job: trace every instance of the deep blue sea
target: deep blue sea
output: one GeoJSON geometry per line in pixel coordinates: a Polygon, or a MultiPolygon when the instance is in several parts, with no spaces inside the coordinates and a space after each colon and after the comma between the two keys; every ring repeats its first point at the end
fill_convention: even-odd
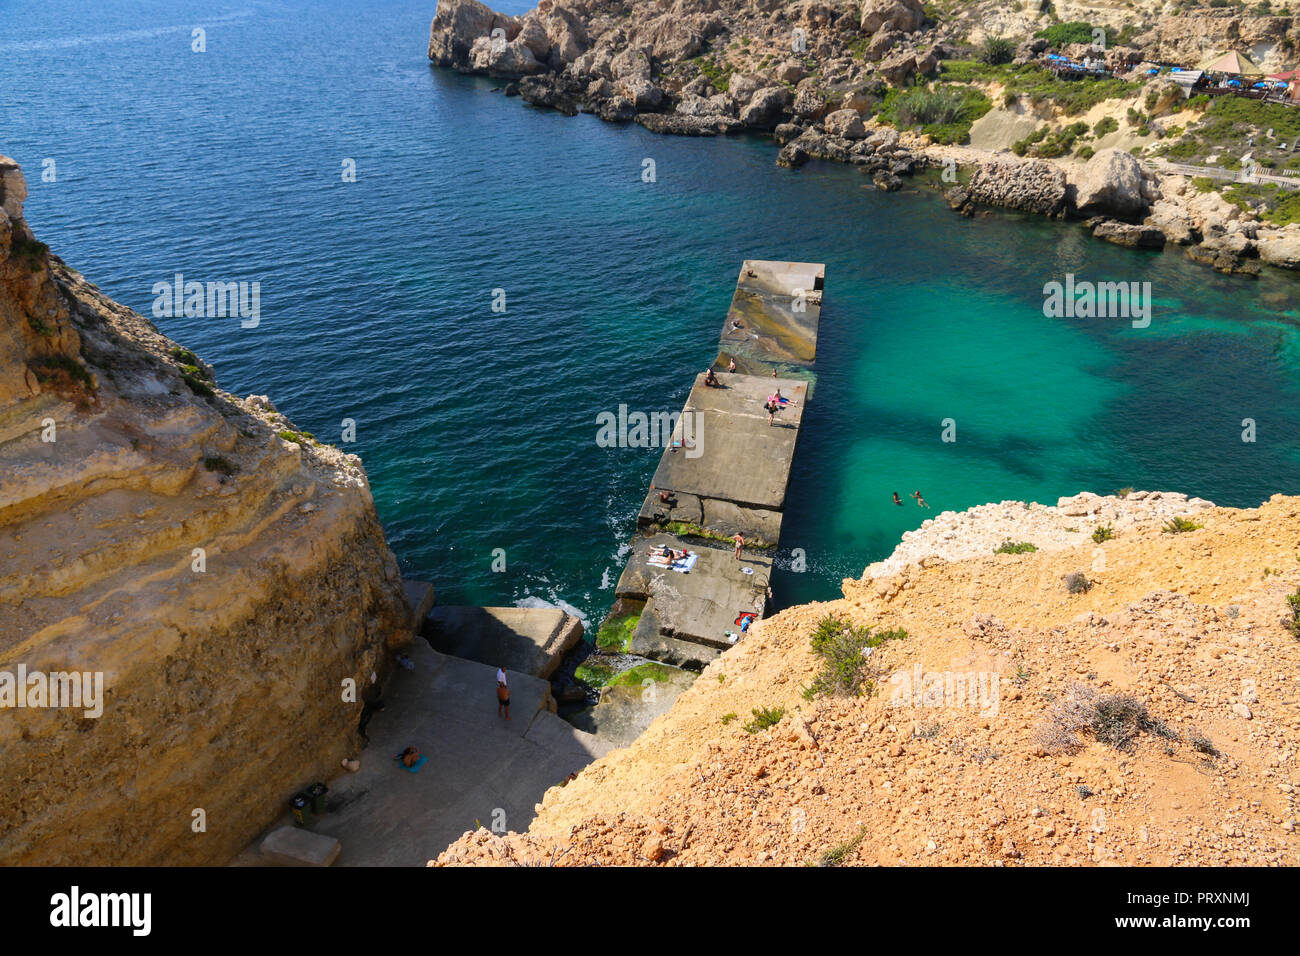
{"type": "Polygon", "coordinates": [[[774,166],[776,148],[760,139],[680,139],[532,109],[492,91],[493,83],[432,69],[425,54],[433,0],[251,2],[0,0],[0,151],[21,161],[29,178],[28,220],[38,237],[112,296],[149,316],[154,283],[172,278],[261,282],[261,324],[245,330],[237,319],[157,319],[160,329],[213,363],[226,390],[267,395],[303,429],[335,444],[350,417],[384,525],[405,573],[435,582],[442,603],[508,604],[531,598],[566,602],[595,617],[606,609],[659,450],[598,448],[596,414],[617,409],[679,410],[693,376],[711,360],[742,259],[763,257],[827,263],[816,391],[800,441],[782,545],[806,551],[809,569],[773,578],[779,603],[838,597],[840,581],[887,554],[926,514],[889,500],[920,489],[936,511],[1013,498],[1041,500],[1126,486],[1180,490],[1228,505],[1252,506],[1276,492],[1300,493],[1300,287],[1290,277],[1224,278],[1173,253],[1136,253],[1092,240],[1079,227],[999,214],[970,222],[951,213],[933,193],[877,193],[855,169],[815,163],[795,172],[774,166]],[[1071,272],[1083,280],[1151,282],[1154,305],[1149,329],[1116,319],[1054,319],[1043,316],[1043,284],[1071,272]],[[1257,442],[1240,440],[1244,418],[1256,420],[1257,442]],[[942,420],[955,420],[957,442],[941,442],[942,420]],[[656,182],[642,182],[644,159],[655,160],[656,182]],[[505,549],[506,571],[492,571],[495,548],[505,549]],[[344,160],[355,161],[356,182],[343,181],[344,160]],[[505,290],[505,312],[493,311],[494,290],[505,290]],[[193,52],[195,28],[203,28],[206,51],[193,52]]]}

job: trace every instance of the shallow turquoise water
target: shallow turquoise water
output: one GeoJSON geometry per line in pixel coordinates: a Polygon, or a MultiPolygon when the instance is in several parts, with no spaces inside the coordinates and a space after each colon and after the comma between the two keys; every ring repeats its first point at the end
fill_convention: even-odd
{"type": "Polygon", "coordinates": [[[809,570],[774,578],[779,602],[829,598],[926,516],[916,505],[892,506],[889,494],[921,490],[936,511],[1009,498],[1039,499],[1126,486],[1178,489],[1230,505],[1254,505],[1276,491],[1300,491],[1297,285],[1287,276],[1229,279],[1172,254],[1139,254],[1093,241],[1077,227],[1006,215],[964,221],[931,195],[875,193],[855,170],[823,164],[782,171],[769,142],[678,139],[530,109],[491,91],[492,83],[431,70],[424,53],[433,3],[376,2],[362,16],[337,3],[103,2],[5,3],[0,52],[8,94],[0,104],[0,150],[21,160],[29,176],[28,217],[37,235],[111,295],[148,315],[154,283],[182,271],[188,278],[261,281],[262,324],[248,331],[232,319],[158,319],[161,329],[212,361],[225,389],[268,394],[300,427],[338,443],[343,418],[353,418],[381,516],[405,573],[435,581],[444,602],[509,603],[531,597],[569,602],[591,615],[604,610],[659,450],[598,448],[595,415],[623,404],[646,411],[679,409],[693,375],[711,359],[742,258],[824,261],[828,266],[816,388],[796,461],[783,545],[806,551],[809,570]],[[1042,285],[1069,272],[1091,280],[1151,281],[1155,304],[1151,328],[1134,329],[1122,319],[1045,319],[1042,285]],[[206,27],[208,52],[190,52],[192,27],[206,27]],[[356,159],[357,183],[340,181],[342,159],[356,159]],[[1239,440],[1245,417],[1257,420],[1258,442],[1239,440]],[[655,159],[657,183],[641,182],[643,159],[655,159]],[[57,181],[39,181],[44,159],[56,160],[57,181]],[[493,289],[506,290],[506,313],[491,311],[493,289]],[[942,420],[955,420],[957,442],[942,442],[942,420]],[[506,571],[492,571],[494,548],[505,548],[506,571]]]}

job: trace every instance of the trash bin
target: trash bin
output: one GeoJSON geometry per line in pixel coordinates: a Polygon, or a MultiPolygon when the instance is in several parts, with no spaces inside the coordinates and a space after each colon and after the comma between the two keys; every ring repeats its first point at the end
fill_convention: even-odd
{"type": "Polygon", "coordinates": [[[305,827],[309,819],[309,799],[306,794],[300,792],[293,795],[290,802],[295,824],[296,826],[305,827]]]}
{"type": "Polygon", "coordinates": [[[325,810],[325,796],[328,791],[328,787],[320,782],[315,782],[304,792],[309,799],[312,813],[318,815],[324,814],[325,810]]]}

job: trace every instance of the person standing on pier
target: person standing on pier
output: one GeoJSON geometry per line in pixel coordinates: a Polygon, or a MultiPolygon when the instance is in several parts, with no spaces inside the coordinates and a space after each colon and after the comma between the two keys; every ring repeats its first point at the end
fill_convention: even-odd
{"type": "Polygon", "coordinates": [[[504,713],[505,720],[510,720],[509,709],[510,702],[509,691],[506,676],[503,668],[499,668],[497,672],[497,686],[498,714],[499,718],[504,713]]]}
{"type": "Polygon", "coordinates": [[[767,411],[769,418],[769,426],[774,425],[774,415],[780,409],[780,405],[775,401],[773,397],[769,396],[763,407],[767,411]]]}
{"type": "Polygon", "coordinates": [[[734,357],[731,357],[729,361],[728,372],[735,374],[737,367],[734,357]]]}
{"type": "Polygon", "coordinates": [[[735,545],[734,556],[736,560],[741,560],[744,543],[743,533],[737,532],[734,536],[735,545]]]}

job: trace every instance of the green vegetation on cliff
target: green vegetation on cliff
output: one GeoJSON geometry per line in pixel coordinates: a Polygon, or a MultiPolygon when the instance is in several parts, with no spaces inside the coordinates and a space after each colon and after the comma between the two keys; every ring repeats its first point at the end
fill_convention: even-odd
{"type": "Polygon", "coordinates": [[[885,96],[878,117],[900,129],[917,129],[943,144],[958,144],[968,142],[972,123],[988,112],[993,106],[988,97],[974,87],[957,85],[946,86],[926,85],[903,89],[893,89],[885,96]]]}
{"type": "Polygon", "coordinates": [[[1077,115],[1106,100],[1128,97],[1137,92],[1141,84],[1113,78],[1068,80],[1059,78],[1049,70],[1035,64],[1016,65],[1010,64],[989,65],[975,60],[953,60],[944,62],[939,82],[952,83],[1001,83],[1007,95],[1026,98],[1033,104],[1049,102],[1061,108],[1066,115],[1077,115]]]}

